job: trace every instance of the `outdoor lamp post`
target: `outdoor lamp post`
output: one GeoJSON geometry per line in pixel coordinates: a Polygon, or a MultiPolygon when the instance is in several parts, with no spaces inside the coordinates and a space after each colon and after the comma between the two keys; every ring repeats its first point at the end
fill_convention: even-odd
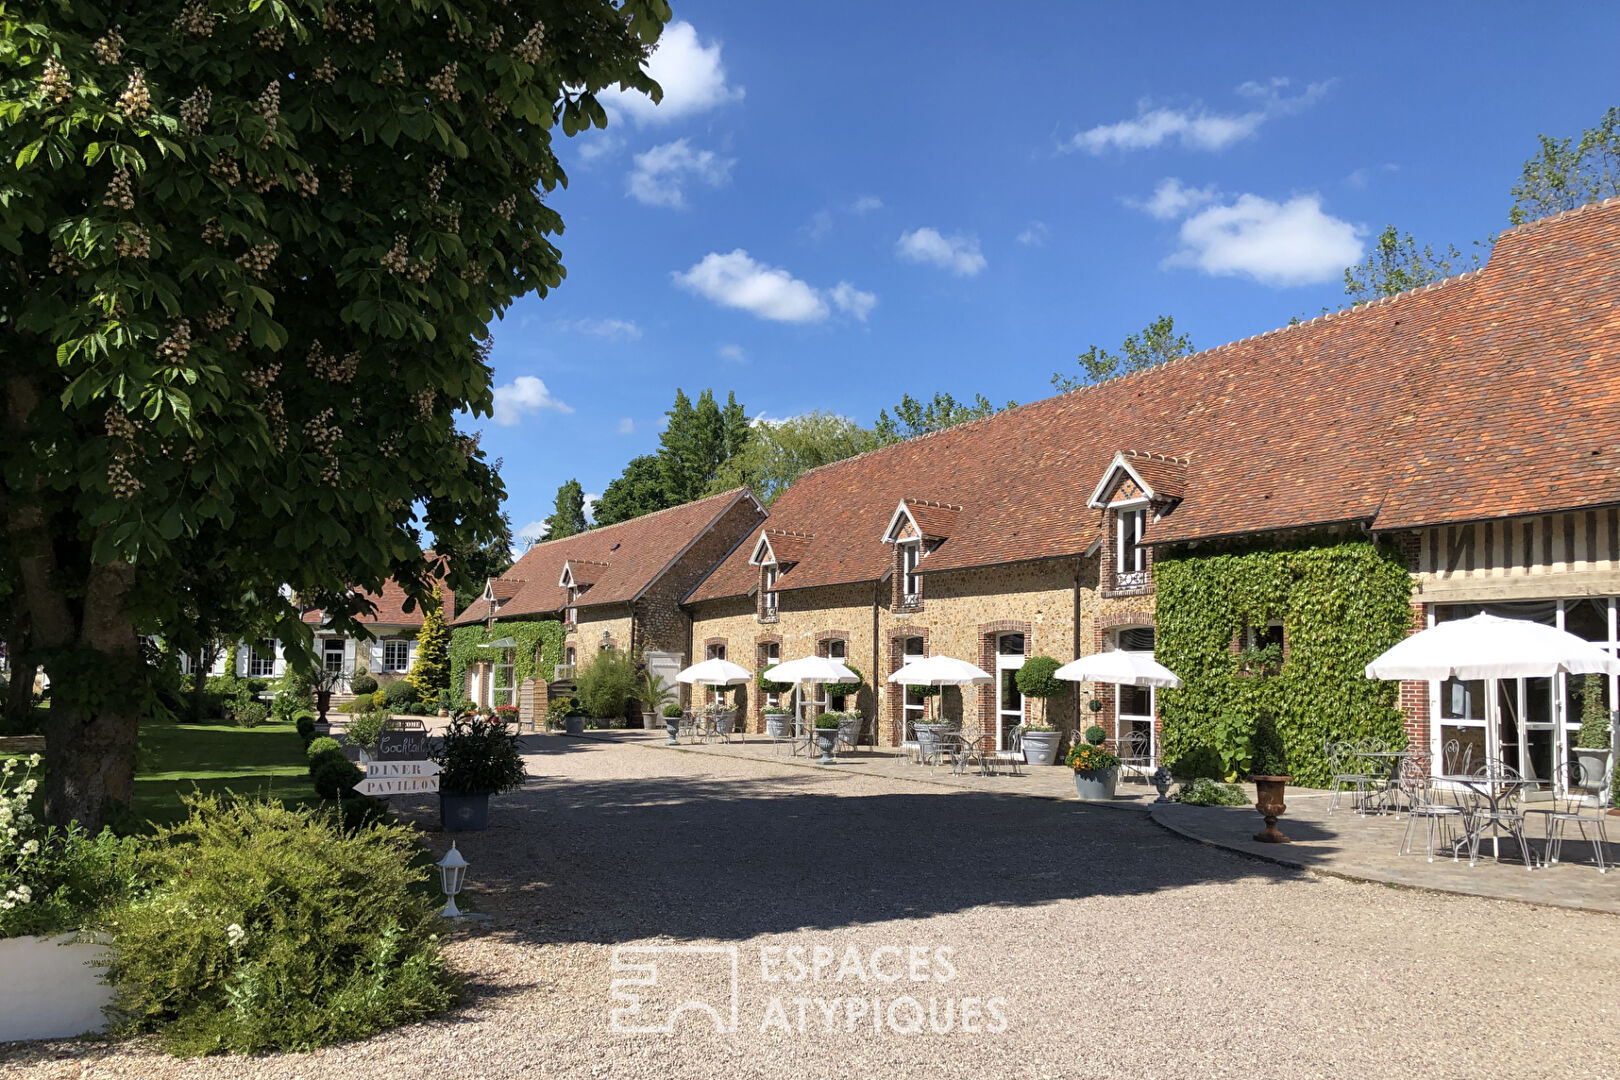
{"type": "Polygon", "coordinates": [[[442,890],[447,898],[447,903],[440,914],[447,918],[458,918],[464,914],[456,907],[455,896],[462,890],[467,868],[469,864],[459,852],[453,841],[451,847],[445,856],[436,864],[440,872],[442,890]]]}
{"type": "Polygon", "coordinates": [[[605,650],[611,646],[611,636],[609,631],[603,630],[601,637],[601,648],[605,650]]]}

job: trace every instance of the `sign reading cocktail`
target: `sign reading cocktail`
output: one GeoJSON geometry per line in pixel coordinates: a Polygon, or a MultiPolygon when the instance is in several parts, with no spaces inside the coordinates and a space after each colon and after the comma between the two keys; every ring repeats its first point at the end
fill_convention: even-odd
{"type": "Polygon", "coordinates": [[[382,797],[400,795],[434,793],[439,790],[439,764],[432,761],[374,761],[366,763],[366,778],[353,789],[365,795],[382,797]]]}
{"type": "Polygon", "coordinates": [[[376,756],[379,760],[395,762],[424,761],[428,755],[428,733],[422,721],[395,719],[388,720],[379,736],[376,756]]]}

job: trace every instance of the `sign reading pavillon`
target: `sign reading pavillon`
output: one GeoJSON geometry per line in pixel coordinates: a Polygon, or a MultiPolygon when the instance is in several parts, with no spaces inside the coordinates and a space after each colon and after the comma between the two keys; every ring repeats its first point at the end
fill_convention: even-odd
{"type": "Polygon", "coordinates": [[[440,765],[428,759],[428,733],[422,722],[396,719],[388,721],[379,737],[376,757],[366,764],[366,777],[353,789],[365,795],[381,797],[439,792],[440,765]]]}

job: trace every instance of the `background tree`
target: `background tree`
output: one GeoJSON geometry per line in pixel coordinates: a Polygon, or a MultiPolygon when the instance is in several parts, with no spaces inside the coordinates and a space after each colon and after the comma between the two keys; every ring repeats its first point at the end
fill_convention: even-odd
{"type": "Polygon", "coordinates": [[[640,455],[631,459],[619,477],[609,483],[592,509],[596,527],[614,524],[665,508],[671,504],[667,501],[660,459],[654,455],[640,455]]]}
{"type": "Polygon", "coordinates": [[[1510,190],[1515,202],[1509,212],[1510,222],[1515,225],[1620,195],[1620,107],[1610,107],[1597,125],[1584,131],[1578,140],[1539,136],[1541,149],[1538,155],[1526,161],[1520,181],[1510,190]]]}
{"type": "Polygon", "coordinates": [[[558,540],[586,531],[585,502],[582,486],[577,479],[571,479],[559,487],[555,498],[553,514],[547,519],[547,532],[543,540],[558,540]]]}
{"type": "Polygon", "coordinates": [[[1134,373],[1190,354],[1194,351],[1189,335],[1176,333],[1172,316],[1162,315],[1152,321],[1138,334],[1127,335],[1123,340],[1120,354],[1111,353],[1094,344],[1077,357],[1082,372],[1078,379],[1054,372],[1050,380],[1057,391],[1066,392],[1122,375],[1134,373]]]}
{"type": "MultiPolygon", "coordinates": [[[[959,402],[949,393],[936,392],[932,400],[925,403],[914,399],[907,393],[895,407],[892,419],[887,409],[881,411],[873,429],[878,445],[885,445],[937,431],[965,422],[989,416],[1000,410],[981,394],[976,394],[973,402],[959,402]]],[[[1009,400],[1003,408],[1014,408],[1017,403],[1009,400]]]]}
{"type": "Polygon", "coordinates": [[[679,388],[671,409],[667,411],[668,423],[660,436],[659,464],[666,505],[679,505],[703,496],[723,463],[746,446],[750,435],[749,424],[743,408],[730,393],[724,408],[718,405],[711,389],[704,390],[694,405],[679,388]]]}
{"type": "Polygon", "coordinates": [[[825,412],[815,411],[780,421],[763,422],[756,425],[750,440],[741,452],[725,460],[709,487],[708,493],[715,494],[742,486],[748,487],[768,507],[791,483],[808,470],[870,450],[879,445],[877,434],[844,417],[825,412]]]}
{"type": "Polygon", "coordinates": [[[454,586],[457,612],[463,611],[481,597],[488,579],[501,576],[513,566],[511,521],[508,514],[502,512],[494,535],[488,540],[461,550],[451,550],[436,537],[435,552],[445,556],[449,567],[448,579],[454,586]]]}
{"type": "Polygon", "coordinates": [[[444,617],[442,591],[435,589],[431,602],[425,607],[423,624],[417,635],[416,657],[406,678],[417,688],[422,700],[432,704],[441,690],[449,688],[451,631],[444,617]]]}
{"type": "Polygon", "coordinates": [[[1386,226],[1363,262],[1346,269],[1344,276],[1345,292],[1351,298],[1353,306],[1383,297],[1389,296],[1464,272],[1479,265],[1478,255],[1471,256],[1471,264],[1465,264],[1464,256],[1455,247],[1448,245],[1442,253],[1436,254],[1431,245],[1418,246],[1411,234],[1402,236],[1393,224],[1386,226]]]}
{"type": "Polygon", "coordinates": [[[560,284],[559,218],[542,197],[566,178],[551,148],[552,134],[607,124],[598,93],[620,84],[659,96],[642,67],[671,12],[664,0],[515,0],[501,4],[283,2],[219,5],[173,0],[121,5],[64,0],[0,19],[0,197],[0,317],[7,343],[0,389],[0,509],[34,646],[53,682],[44,814],[99,828],[108,802],[130,800],[138,720],[154,708],[143,634],[170,637],[184,620],[183,570],[214,596],[230,590],[276,610],[275,628],[299,666],[312,663],[312,633],[278,591],[284,584],[328,611],[339,630],[359,631],[357,586],[376,594],[391,575],[420,603],[432,594],[423,531],[455,551],[495,539],[502,486],[474,437],[455,430],[455,416],[492,409],[484,328],[520,295],[560,284]]]}

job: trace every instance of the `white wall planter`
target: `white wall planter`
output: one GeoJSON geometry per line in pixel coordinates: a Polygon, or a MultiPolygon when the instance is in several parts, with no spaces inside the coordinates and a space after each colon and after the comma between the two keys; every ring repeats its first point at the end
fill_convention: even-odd
{"type": "Polygon", "coordinates": [[[101,980],[105,970],[98,965],[107,952],[106,944],[74,941],[77,935],[71,932],[49,937],[19,937],[0,940],[0,1035],[0,1042],[67,1037],[105,1030],[106,1022],[102,1009],[112,1002],[112,989],[101,980]]]}

